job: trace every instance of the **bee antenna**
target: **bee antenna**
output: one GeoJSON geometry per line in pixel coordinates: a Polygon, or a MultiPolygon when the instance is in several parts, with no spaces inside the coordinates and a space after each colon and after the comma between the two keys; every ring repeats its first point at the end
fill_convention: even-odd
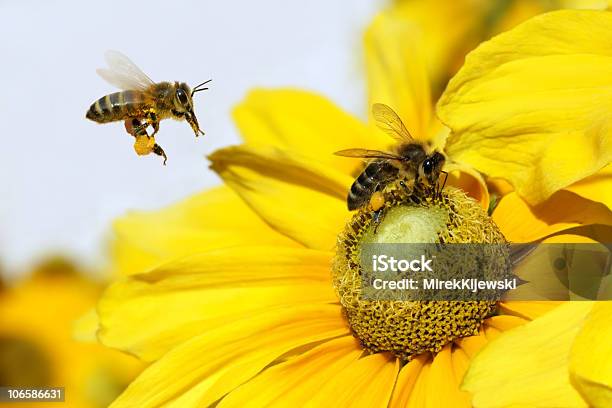
{"type": "Polygon", "coordinates": [[[210,89],[207,87],[203,88],[199,88],[202,86],[212,81],[212,79],[210,79],[208,80],[203,82],[194,87],[191,94],[192,96],[197,92],[210,89]]]}

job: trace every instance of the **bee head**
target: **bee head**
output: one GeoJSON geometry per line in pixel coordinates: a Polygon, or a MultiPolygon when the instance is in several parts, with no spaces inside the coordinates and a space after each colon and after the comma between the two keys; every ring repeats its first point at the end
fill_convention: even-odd
{"type": "Polygon", "coordinates": [[[193,109],[193,96],[196,92],[208,89],[204,85],[212,80],[209,80],[197,85],[192,91],[186,83],[177,83],[176,86],[174,101],[175,111],[179,113],[175,116],[182,117],[190,124],[196,136],[205,133],[200,130],[198,122],[193,109]]]}
{"type": "Polygon", "coordinates": [[[419,167],[419,178],[425,181],[427,184],[432,185],[436,183],[440,175],[443,166],[445,162],[445,156],[438,152],[435,152],[424,160],[419,167]]]}
{"type": "Polygon", "coordinates": [[[183,113],[192,112],[193,110],[192,92],[189,87],[186,83],[179,83],[176,87],[174,98],[175,109],[179,112],[183,113]]]}

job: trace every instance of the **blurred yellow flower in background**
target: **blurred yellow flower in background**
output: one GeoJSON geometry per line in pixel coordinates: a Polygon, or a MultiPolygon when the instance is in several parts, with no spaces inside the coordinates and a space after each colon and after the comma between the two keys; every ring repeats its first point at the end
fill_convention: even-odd
{"type": "MultiPolygon", "coordinates": [[[[60,258],[48,260],[36,267],[31,276],[0,290],[0,385],[31,388],[50,386],[65,387],[65,403],[59,405],[83,408],[101,408],[107,406],[141,370],[142,364],[135,358],[94,343],[83,343],[72,339],[75,320],[94,305],[101,291],[101,285],[88,279],[69,262],[60,258]]],[[[7,405],[25,407],[57,407],[58,402],[7,403],[7,405]]]]}
{"type": "MultiPolygon", "coordinates": [[[[467,370],[467,388],[485,407],[490,401],[479,395],[478,370],[472,372],[471,361],[478,352],[491,359],[476,363],[486,375],[507,370],[519,377],[526,374],[508,367],[522,356],[487,352],[510,336],[520,345],[520,330],[528,330],[535,345],[556,332],[564,318],[576,330],[586,318],[585,330],[597,331],[598,324],[588,324],[589,303],[559,307],[545,302],[511,302],[499,304],[499,314],[484,319],[478,335],[452,340],[439,353],[418,355],[407,364],[389,353],[367,354],[351,332],[332,286],[330,267],[336,240],[350,216],[344,202],[357,164],[330,154],[346,147],[385,148],[386,136],[343,112],[321,96],[295,90],[255,90],[236,108],[235,118],[246,144],[217,151],[209,159],[227,186],[208,191],[162,211],[129,215],[116,223],[117,238],[114,244],[117,268],[130,275],[111,286],[98,305],[100,341],[153,362],[112,405],[116,407],[193,406],[335,405],[390,406],[470,406],[471,394],[459,388],[467,370]]],[[[578,53],[591,44],[580,40],[596,26],[604,43],[612,27],[607,12],[558,12],[536,18],[483,45],[473,52],[441,98],[438,107],[442,121],[450,128],[451,133],[433,116],[431,68],[402,5],[376,17],[365,38],[370,101],[386,103],[397,109],[414,135],[445,149],[456,172],[449,182],[471,193],[485,208],[488,204],[487,187],[479,172],[508,180],[517,192],[506,192],[492,216],[507,240],[526,242],[558,235],[555,239],[589,239],[605,241],[612,225],[606,164],[612,151],[606,116],[583,94],[582,119],[570,122],[558,119],[575,114],[573,98],[586,81],[605,94],[606,58],[588,60],[601,76],[582,79],[582,72],[558,69],[547,58],[561,50],[578,53]],[[584,159],[568,165],[548,159],[547,151],[571,151],[584,159]],[[532,64],[549,79],[531,83],[524,64],[532,64]],[[535,98],[520,89],[525,84],[540,88],[535,98]],[[562,134],[552,137],[542,130],[548,125],[562,134]],[[557,105],[547,105],[546,92],[553,92],[557,105]],[[511,99],[514,86],[519,97],[511,99]],[[538,160],[531,150],[547,159],[538,160]],[[537,190],[527,183],[536,180],[537,190]]],[[[581,402],[563,372],[568,366],[550,366],[563,389],[556,402],[581,402]]],[[[583,358],[576,359],[573,373],[581,378],[594,379],[583,358]]],[[[547,344],[556,352],[573,340],[569,335],[565,341],[547,344]]],[[[580,334],[575,347],[579,356],[586,340],[580,334]]],[[[581,387],[585,400],[592,403],[587,385],[581,387]]],[[[520,395],[522,390],[508,389],[509,397],[520,395]]],[[[525,355],[548,356],[539,349],[525,355]]],[[[609,377],[596,379],[604,385],[609,377]]]]}

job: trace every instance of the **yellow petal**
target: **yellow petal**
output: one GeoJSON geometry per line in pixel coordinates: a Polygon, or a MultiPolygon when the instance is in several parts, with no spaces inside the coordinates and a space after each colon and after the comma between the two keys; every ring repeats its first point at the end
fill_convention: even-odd
{"type": "Polygon", "coordinates": [[[494,327],[486,325],[484,327],[485,336],[487,340],[491,341],[498,337],[502,332],[494,327]]]}
{"type": "Polygon", "coordinates": [[[608,5],[608,0],[558,0],[550,2],[527,0],[515,0],[510,2],[497,2],[503,10],[503,13],[499,13],[499,20],[493,28],[492,34],[496,35],[504,31],[506,31],[534,16],[545,12],[560,9],[584,9],[605,10],[608,5]]]}
{"type": "MultiPolygon", "coordinates": [[[[370,31],[374,30],[374,25],[378,23],[382,32],[387,34],[378,36],[381,42],[380,51],[382,55],[371,57],[386,60],[385,54],[390,53],[411,52],[417,43],[424,55],[424,61],[414,61],[418,64],[425,63],[428,75],[432,83],[433,94],[436,98],[440,94],[449,78],[459,67],[466,53],[477,45],[483,35],[492,14],[505,6],[499,2],[487,2],[459,0],[450,2],[446,0],[421,0],[397,2],[384,13],[383,17],[373,23],[370,31]],[[398,30],[386,30],[384,25],[397,26],[398,30]]],[[[406,72],[394,71],[401,77],[408,77],[413,68],[409,65],[414,59],[412,53],[404,54],[402,59],[406,65],[406,72]]],[[[389,78],[388,83],[393,83],[397,79],[389,78]]]]}
{"type": "Polygon", "coordinates": [[[550,301],[513,301],[509,302],[500,302],[499,307],[503,313],[529,320],[533,320],[550,312],[562,304],[564,302],[550,301]]]}
{"type": "Polygon", "coordinates": [[[112,405],[113,408],[126,407],[157,407],[174,399],[183,397],[192,402],[194,406],[207,406],[248,380],[281,355],[298,346],[346,334],[348,330],[344,322],[339,306],[332,305],[288,307],[265,313],[252,315],[248,318],[195,337],[172,349],[159,360],[147,368],[124,392],[112,405]]]}
{"type": "Polygon", "coordinates": [[[470,167],[457,163],[451,161],[446,164],[444,168],[448,173],[448,177],[447,184],[460,188],[473,198],[479,202],[484,209],[488,209],[490,198],[486,183],[481,175],[477,171],[470,167]]]}
{"type": "Polygon", "coordinates": [[[295,406],[301,406],[311,399],[326,383],[330,381],[346,367],[356,361],[363,352],[357,340],[351,336],[347,336],[328,341],[297,357],[269,368],[225,397],[218,406],[222,408],[252,406],[276,406],[280,407],[295,406]]]}
{"type": "Polygon", "coordinates": [[[327,166],[318,164],[296,154],[291,154],[274,148],[254,147],[245,145],[218,150],[209,157],[212,163],[211,168],[219,174],[227,184],[235,190],[262,219],[277,230],[308,247],[329,250],[335,245],[336,235],[342,229],[349,214],[346,208],[346,194],[354,179],[327,166]]]}
{"type": "Polygon", "coordinates": [[[506,180],[498,178],[487,178],[486,182],[490,193],[495,194],[499,197],[502,197],[512,192],[513,188],[506,180]]]}
{"type": "Polygon", "coordinates": [[[593,306],[592,302],[568,302],[540,318],[520,327],[506,332],[490,343],[474,358],[464,378],[463,388],[473,394],[472,404],[476,407],[537,406],[572,407],[587,406],[570,384],[567,368],[570,347],[586,316],[593,306]]]}
{"type": "Polygon", "coordinates": [[[127,215],[115,221],[113,226],[115,235],[112,245],[114,270],[122,274],[129,274],[142,272],[173,259],[215,248],[257,244],[259,245],[298,246],[296,242],[275,231],[263,222],[230,188],[223,186],[200,193],[178,203],[160,210],[131,212],[127,215]]]}
{"type": "Polygon", "coordinates": [[[423,366],[418,376],[411,392],[408,397],[408,401],[405,406],[409,408],[424,408],[428,407],[427,403],[428,399],[428,387],[429,373],[431,369],[431,364],[428,363],[423,366]]]}
{"type": "Polygon", "coordinates": [[[570,191],[586,199],[604,204],[612,211],[612,165],[608,165],[603,169],[596,173],[567,187],[566,190],[570,191]]]}
{"type": "MultiPolygon", "coordinates": [[[[542,243],[554,243],[558,244],[571,243],[586,243],[593,244],[599,242],[585,235],[579,235],[573,234],[561,233],[556,235],[551,236],[543,240],[542,243]]],[[[568,231],[573,231],[572,229],[568,231]]]]}
{"type": "Polygon", "coordinates": [[[512,242],[522,243],[534,241],[570,228],[587,225],[597,224],[612,225],[612,211],[603,204],[585,199],[569,191],[563,190],[556,193],[547,201],[535,207],[530,206],[515,193],[508,194],[501,200],[493,213],[493,219],[500,228],[506,238],[512,242]]]}
{"type": "Polygon", "coordinates": [[[351,174],[358,166],[358,162],[333,155],[338,150],[357,147],[371,148],[385,146],[373,142],[366,125],[343,111],[327,99],[319,95],[304,91],[289,89],[257,89],[250,92],[244,101],[237,105],[233,113],[237,125],[246,143],[255,146],[269,145],[301,154],[310,160],[327,165],[347,174],[351,174]]]}
{"type": "Polygon", "coordinates": [[[362,358],[351,363],[327,382],[314,396],[307,404],[308,407],[322,407],[326,406],[343,407],[387,407],[399,370],[399,360],[385,353],[377,353],[362,358]]]}
{"type": "Polygon", "coordinates": [[[450,82],[438,105],[438,113],[442,121],[454,131],[447,140],[446,151],[453,160],[469,164],[491,177],[501,177],[510,181],[520,195],[532,204],[540,203],[557,191],[597,172],[612,160],[612,126],[609,113],[612,105],[612,55],[611,41],[612,14],[601,11],[565,10],[538,16],[480,46],[467,57],[465,65],[450,82]]]}
{"type": "Polygon", "coordinates": [[[455,374],[458,384],[461,384],[465,373],[469,366],[471,358],[468,355],[463,349],[457,346],[453,342],[452,349],[452,360],[453,370],[455,374]]]}
{"type": "Polygon", "coordinates": [[[398,408],[405,407],[407,404],[415,384],[419,376],[424,365],[428,363],[429,357],[424,354],[418,356],[406,364],[401,370],[398,376],[390,404],[390,408],[398,408]]]}
{"type": "MultiPolygon", "coordinates": [[[[586,242],[584,243],[593,242],[612,242],[612,225],[603,225],[597,224],[595,225],[590,225],[578,227],[565,231],[560,235],[563,236],[567,235],[571,240],[563,242],[586,242]],[[580,239],[576,237],[580,235],[580,239]]],[[[553,240],[554,237],[549,237],[546,241],[553,240]]]]}
{"type": "Polygon", "coordinates": [[[194,336],[220,326],[228,325],[252,313],[302,303],[331,303],[337,300],[330,282],[329,271],[332,253],[301,249],[293,249],[278,247],[234,247],[208,252],[177,260],[145,274],[131,276],[111,285],[98,305],[101,327],[98,336],[106,345],[128,351],[146,360],[155,360],[169,349],[194,336]]]}
{"type": "Polygon", "coordinates": [[[529,0],[517,0],[510,2],[496,2],[504,5],[499,8],[504,7],[503,13],[499,13],[498,17],[491,28],[490,34],[497,35],[512,28],[534,16],[554,9],[558,2],[552,3],[547,3],[529,0]]]}
{"type": "Polygon", "coordinates": [[[469,358],[472,358],[489,342],[484,334],[484,329],[481,329],[479,334],[474,336],[466,337],[461,338],[454,341],[455,344],[464,351],[469,358]]]}
{"type": "Polygon", "coordinates": [[[456,376],[453,368],[451,352],[451,345],[448,344],[434,357],[428,374],[427,385],[427,407],[470,407],[470,394],[459,389],[460,378],[456,376]]]}
{"type": "Polygon", "coordinates": [[[494,327],[500,331],[506,331],[527,323],[528,320],[517,316],[505,315],[500,315],[496,316],[489,317],[485,322],[486,326],[494,327]]]}
{"type": "Polygon", "coordinates": [[[559,7],[567,8],[586,9],[604,10],[610,7],[611,3],[610,0],[560,0],[559,7]]]}
{"type": "Polygon", "coordinates": [[[392,12],[388,12],[377,15],[365,35],[365,47],[369,95],[369,107],[376,103],[383,103],[388,105],[397,112],[408,129],[415,138],[423,140],[427,139],[432,111],[429,82],[425,63],[424,46],[420,30],[415,23],[392,12]]]}
{"type": "Polygon", "coordinates": [[[94,307],[93,307],[84,314],[73,323],[73,338],[79,342],[88,343],[86,342],[93,343],[97,342],[97,332],[99,325],[99,319],[96,311],[94,307]]]}
{"type": "Polygon", "coordinates": [[[612,357],[612,302],[597,302],[588,316],[573,345],[571,351],[569,368],[573,384],[588,404],[593,407],[608,407],[612,406],[612,357]]]}

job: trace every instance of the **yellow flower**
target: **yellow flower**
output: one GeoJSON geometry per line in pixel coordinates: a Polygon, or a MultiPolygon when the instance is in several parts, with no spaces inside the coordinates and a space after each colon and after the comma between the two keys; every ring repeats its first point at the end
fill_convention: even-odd
{"type": "MultiPolygon", "coordinates": [[[[56,258],[39,265],[32,276],[12,286],[7,285],[4,289],[0,288],[0,385],[17,387],[39,387],[48,386],[65,387],[65,402],[62,406],[85,408],[101,408],[108,405],[140,371],[142,364],[134,358],[92,342],[84,343],[74,340],[72,336],[75,320],[94,305],[101,289],[99,285],[79,275],[72,265],[56,258]]],[[[53,402],[45,403],[36,402],[15,404],[21,407],[57,407],[58,403],[53,402]]]]}
{"type": "MultiPolygon", "coordinates": [[[[112,285],[98,305],[101,326],[98,335],[103,344],[123,349],[152,363],[115,402],[113,407],[196,406],[297,406],[307,404],[314,406],[470,406],[471,394],[460,389],[461,380],[477,352],[502,333],[533,320],[536,325],[557,304],[540,302],[501,302],[498,314],[484,319],[476,335],[449,340],[439,351],[422,353],[406,364],[389,352],[367,354],[359,340],[354,337],[333,289],[330,268],[337,237],[350,217],[345,208],[346,193],[357,165],[330,153],[346,147],[385,148],[387,137],[341,111],[323,97],[295,90],[257,91],[252,92],[235,110],[235,119],[248,144],[216,151],[211,157],[212,167],[228,186],[199,195],[164,211],[131,215],[115,224],[119,235],[115,244],[119,267],[131,275],[112,285]]],[[[565,232],[594,238],[607,234],[612,219],[601,177],[585,170],[585,163],[569,166],[569,174],[547,161],[532,160],[523,177],[534,171],[551,173],[541,183],[549,193],[539,208],[525,203],[531,191],[511,177],[512,171],[492,173],[513,182],[517,192],[505,195],[494,213],[494,220],[508,240],[538,239],[565,232]]],[[[414,134],[443,148],[446,132],[433,115],[426,69],[416,47],[408,43],[413,31],[390,12],[377,17],[366,36],[367,63],[371,97],[396,107],[414,134]]],[[[442,117],[453,131],[449,162],[458,170],[451,181],[487,205],[487,188],[477,171],[483,164],[462,151],[490,148],[493,158],[501,161],[507,152],[508,138],[475,139],[468,125],[455,114],[470,102],[461,100],[463,84],[476,84],[480,76],[461,82],[461,71],[441,100],[442,117]]],[[[551,28],[571,15],[558,14],[517,28],[524,43],[541,42],[535,52],[545,56],[556,37],[545,40],[551,28]]],[[[520,136],[522,121],[503,120],[499,124],[518,134],[516,150],[532,148],[540,135],[520,136]]],[[[573,45],[572,39],[592,26],[575,24],[566,38],[566,47],[573,45]]],[[[473,54],[470,62],[495,68],[487,53],[478,58],[483,48],[473,54]]],[[[551,140],[555,150],[591,148],[587,146],[566,145],[566,139],[551,140]]],[[[599,144],[602,156],[610,153],[609,144],[599,144]]],[[[512,163],[521,163],[521,155],[513,155],[512,163]]],[[[495,50],[495,40],[482,47],[495,50]]],[[[508,85],[497,84],[501,96],[508,85]]],[[[520,109],[524,101],[518,99],[515,108],[520,109]]]]}

